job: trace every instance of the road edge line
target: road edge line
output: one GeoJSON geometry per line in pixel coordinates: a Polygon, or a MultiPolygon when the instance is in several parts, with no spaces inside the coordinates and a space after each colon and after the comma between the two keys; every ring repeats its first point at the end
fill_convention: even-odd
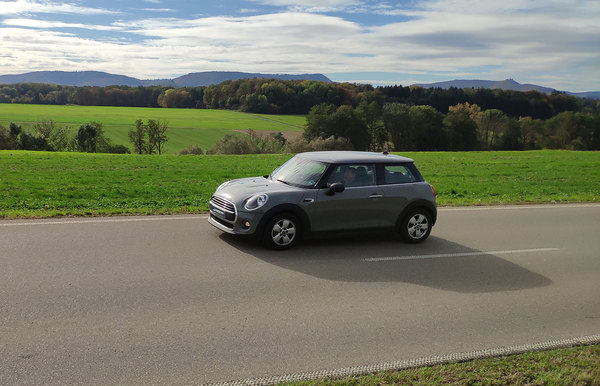
{"type": "Polygon", "coordinates": [[[467,211],[497,210],[525,210],[532,209],[571,208],[579,208],[600,207],[600,203],[589,202],[587,203],[572,203],[550,204],[552,203],[544,204],[534,204],[536,203],[528,204],[529,203],[521,204],[486,205],[481,206],[477,205],[451,206],[438,206],[438,212],[467,211]]]}
{"type": "Polygon", "coordinates": [[[285,382],[315,380],[324,378],[343,377],[371,374],[386,371],[394,371],[420,367],[437,365],[503,356],[522,354],[532,352],[546,351],[556,349],[573,347],[583,345],[600,344],[600,334],[568,339],[553,340],[539,343],[516,345],[436,356],[432,356],[413,359],[360,366],[306,372],[277,376],[265,377],[206,384],[213,386],[270,385],[285,382]]]}
{"type": "Polygon", "coordinates": [[[200,214],[199,215],[177,216],[164,215],[166,216],[156,215],[145,217],[122,216],[108,217],[87,217],[75,218],[64,220],[45,219],[26,221],[28,219],[14,220],[6,220],[7,222],[0,223],[0,227],[44,225],[61,225],[84,224],[97,224],[108,223],[131,222],[167,221],[178,220],[191,220],[208,219],[208,214],[200,214]]]}

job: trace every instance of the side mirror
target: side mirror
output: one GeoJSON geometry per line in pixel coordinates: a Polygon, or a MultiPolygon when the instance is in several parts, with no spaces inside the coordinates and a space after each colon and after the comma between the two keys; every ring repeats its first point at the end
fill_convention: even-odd
{"type": "Polygon", "coordinates": [[[333,195],[336,193],[340,193],[344,191],[345,189],[345,187],[343,183],[339,182],[336,182],[329,185],[328,184],[328,189],[326,193],[328,195],[333,195]]]}

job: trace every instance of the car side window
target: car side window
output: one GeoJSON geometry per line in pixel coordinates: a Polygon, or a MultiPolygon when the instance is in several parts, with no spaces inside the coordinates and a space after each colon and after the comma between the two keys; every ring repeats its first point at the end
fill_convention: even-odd
{"type": "Polygon", "coordinates": [[[375,165],[371,164],[349,164],[347,165],[340,165],[336,166],[327,181],[327,184],[338,182],[342,183],[347,187],[351,187],[370,186],[375,185],[375,165]]]}
{"type": "Polygon", "coordinates": [[[417,180],[410,170],[410,169],[405,166],[401,165],[384,165],[384,172],[385,176],[384,183],[387,184],[399,184],[415,182],[417,180]]]}

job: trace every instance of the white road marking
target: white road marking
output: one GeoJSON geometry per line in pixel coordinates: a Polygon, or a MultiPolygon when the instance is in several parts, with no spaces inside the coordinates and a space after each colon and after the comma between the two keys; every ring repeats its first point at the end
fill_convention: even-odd
{"type": "MultiPolygon", "coordinates": [[[[157,216],[151,216],[143,218],[129,218],[125,217],[113,218],[103,218],[62,220],[54,221],[49,220],[41,221],[19,222],[12,222],[12,220],[7,220],[6,222],[0,223],[0,227],[38,225],[57,225],[72,224],[95,223],[128,222],[151,221],[176,220],[207,219],[207,215],[173,216],[164,215],[164,216],[159,215],[157,216]]],[[[584,203],[580,204],[553,204],[531,205],[495,206],[480,206],[458,207],[439,207],[437,212],[454,211],[473,211],[496,210],[516,210],[539,209],[566,208],[582,208],[595,207],[600,208],[600,203],[584,203]]]]}
{"type": "Polygon", "coordinates": [[[397,256],[388,257],[368,258],[363,259],[363,261],[370,262],[395,261],[402,260],[409,260],[428,259],[452,257],[462,257],[486,255],[501,255],[505,254],[530,253],[556,251],[559,248],[535,248],[533,249],[503,250],[497,251],[481,251],[457,253],[432,254],[428,255],[397,256]]]}
{"type": "Polygon", "coordinates": [[[207,219],[208,216],[203,215],[201,216],[155,216],[143,218],[125,218],[127,217],[114,218],[81,219],[50,221],[13,222],[0,223],[0,227],[20,226],[39,225],[56,225],[75,224],[98,223],[134,222],[151,221],[181,220],[190,220],[207,219]]]}

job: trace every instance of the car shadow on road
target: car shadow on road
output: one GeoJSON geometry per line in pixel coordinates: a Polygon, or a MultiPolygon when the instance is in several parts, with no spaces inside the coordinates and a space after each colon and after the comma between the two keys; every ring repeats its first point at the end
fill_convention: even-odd
{"type": "Polygon", "coordinates": [[[381,234],[337,238],[333,239],[304,241],[289,251],[270,251],[254,241],[223,234],[220,238],[232,247],[244,253],[276,266],[326,280],[349,282],[403,282],[445,290],[466,293],[479,293],[503,291],[515,291],[546,286],[552,283],[550,279],[496,255],[486,253],[443,239],[431,236],[425,243],[415,245],[403,243],[392,239],[387,235],[381,234]],[[399,257],[403,260],[371,261],[366,259],[399,257]],[[471,254],[467,255],[432,257],[430,255],[447,255],[450,254],[471,254]]]}

